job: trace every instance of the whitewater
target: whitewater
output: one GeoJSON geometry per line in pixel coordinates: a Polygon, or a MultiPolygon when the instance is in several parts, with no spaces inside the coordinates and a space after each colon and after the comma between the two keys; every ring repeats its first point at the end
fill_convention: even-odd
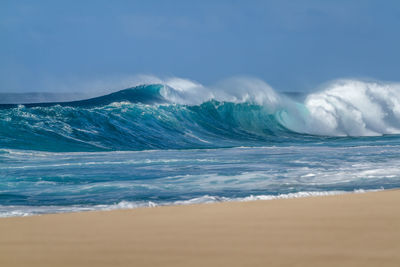
{"type": "Polygon", "coordinates": [[[399,163],[400,131],[400,83],[348,79],[338,80],[328,83],[311,93],[279,93],[262,80],[251,78],[232,78],[209,87],[189,80],[174,78],[162,81],[158,80],[108,94],[80,101],[50,103],[0,104],[0,216],[19,216],[48,213],[211,202],[219,201],[265,199],[320,195],[387,189],[400,187],[399,163]]]}

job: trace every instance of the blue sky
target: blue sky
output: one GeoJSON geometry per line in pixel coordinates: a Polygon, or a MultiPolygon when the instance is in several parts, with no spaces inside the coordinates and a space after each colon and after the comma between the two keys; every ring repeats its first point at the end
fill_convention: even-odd
{"type": "Polygon", "coordinates": [[[174,76],[191,79],[207,85],[232,76],[243,75],[255,76],[265,81],[277,90],[288,91],[311,90],[323,82],[339,78],[367,78],[394,81],[400,80],[400,1],[310,1],[258,1],[254,0],[244,1],[100,1],[23,1],[1,0],[0,8],[0,92],[57,91],[81,91],[107,87],[117,87],[119,81],[138,74],[150,74],[162,77],[174,76]]]}

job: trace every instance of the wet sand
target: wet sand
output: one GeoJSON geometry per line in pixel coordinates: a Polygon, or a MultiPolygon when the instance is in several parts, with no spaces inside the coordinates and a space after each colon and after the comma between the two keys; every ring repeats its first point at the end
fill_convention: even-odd
{"type": "Polygon", "coordinates": [[[247,202],[238,202],[149,208],[96,212],[74,213],[0,219],[0,266],[188,266],[379,266],[400,266],[400,190],[390,190],[389,191],[331,196],[247,202]]]}

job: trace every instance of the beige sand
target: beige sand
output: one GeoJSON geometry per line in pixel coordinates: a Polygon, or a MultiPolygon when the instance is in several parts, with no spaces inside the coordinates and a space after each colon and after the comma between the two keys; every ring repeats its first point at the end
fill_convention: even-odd
{"type": "Polygon", "coordinates": [[[101,212],[90,212],[0,219],[0,266],[188,266],[376,266],[400,266],[400,191],[390,191],[297,199],[248,202],[244,203],[226,203],[150,208],[101,212]]]}

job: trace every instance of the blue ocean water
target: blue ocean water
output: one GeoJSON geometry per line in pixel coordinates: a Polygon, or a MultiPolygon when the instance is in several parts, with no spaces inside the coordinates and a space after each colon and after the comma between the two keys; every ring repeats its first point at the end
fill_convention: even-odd
{"type": "Polygon", "coordinates": [[[396,84],[356,81],[352,80],[338,81],[317,92],[309,94],[279,94],[259,80],[236,80],[215,88],[208,88],[185,80],[175,80],[165,84],[152,84],[138,86],[107,95],[82,101],[23,105],[0,105],[0,216],[17,216],[46,213],[220,201],[262,199],[328,194],[366,190],[376,190],[400,187],[400,134],[400,87],[396,84]]]}

